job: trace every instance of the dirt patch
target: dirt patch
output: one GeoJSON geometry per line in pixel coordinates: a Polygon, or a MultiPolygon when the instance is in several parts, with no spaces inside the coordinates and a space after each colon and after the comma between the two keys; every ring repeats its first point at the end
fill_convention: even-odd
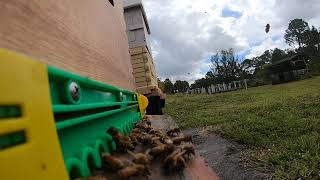
{"type": "Polygon", "coordinates": [[[193,135],[193,142],[196,146],[198,153],[203,156],[209,166],[214,169],[214,170],[222,180],[261,180],[270,179],[271,175],[262,171],[262,170],[256,167],[249,166],[247,162],[243,161],[241,157],[242,152],[246,150],[244,146],[229,141],[221,137],[208,132],[206,129],[190,129],[183,132],[186,135],[193,135]]]}

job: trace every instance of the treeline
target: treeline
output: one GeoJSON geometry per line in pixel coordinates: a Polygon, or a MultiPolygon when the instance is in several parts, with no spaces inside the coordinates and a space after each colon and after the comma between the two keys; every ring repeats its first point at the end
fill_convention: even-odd
{"type": "Polygon", "coordinates": [[[234,54],[233,49],[223,50],[212,56],[211,57],[211,63],[210,67],[211,71],[207,72],[204,78],[199,79],[189,86],[188,82],[179,80],[174,83],[167,79],[163,82],[159,81],[160,86],[166,94],[171,94],[175,92],[185,93],[189,88],[193,89],[197,88],[208,87],[213,84],[229,83],[233,81],[248,79],[249,81],[249,86],[257,86],[271,83],[271,72],[270,68],[273,63],[292,56],[296,54],[304,54],[310,57],[311,61],[309,65],[311,74],[318,75],[320,74],[320,30],[313,26],[310,27],[308,23],[301,19],[295,19],[290,21],[290,22],[284,36],[285,42],[292,48],[283,50],[277,48],[265,51],[262,55],[249,59],[242,60],[234,54]]]}
{"type": "Polygon", "coordinates": [[[171,94],[180,92],[183,93],[187,91],[190,87],[188,82],[186,81],[177,80],[175,83],[172,83],[168,78],[163,81],[160,81],[160,79],[158,79],[159,86],[162,91],[163,91],[167,94],[171,94]]]}

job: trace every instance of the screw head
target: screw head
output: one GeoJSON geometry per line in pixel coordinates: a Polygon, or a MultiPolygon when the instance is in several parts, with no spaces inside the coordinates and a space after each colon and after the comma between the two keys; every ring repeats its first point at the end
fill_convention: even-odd
{"type": "Polygon", "coordinates": [[[80,89],[79,85],[75,82],[71,82],[69,85],[69,91],[71,95],[71,97],[72,97],[74,101],[78,101],[80,98],[80,89]]]}

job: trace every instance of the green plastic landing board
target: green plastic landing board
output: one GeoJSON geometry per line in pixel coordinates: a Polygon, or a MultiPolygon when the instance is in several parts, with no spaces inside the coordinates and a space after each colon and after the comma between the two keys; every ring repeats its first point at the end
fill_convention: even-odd
{"type": "Polygon", "coordinates": [[[133,128],[135,123],[141,119],[141,115],[139,111],[137,96],[135,93],[108,85],[86,78],[60,70],[56,68],[48,66],[48,71],[49,77],[51,98],[56,126],[66,166],[71,178],[79,177],[80,176],[85,177],[90,175],[90,171],[97,168],[101,168],[102,164],[100,156],[101,153],[110,153],[115,150],[115,145],[111,136],[105,132],[110,127],[114,127],[120,130],[124,135],[128,135],[133,128]]]}

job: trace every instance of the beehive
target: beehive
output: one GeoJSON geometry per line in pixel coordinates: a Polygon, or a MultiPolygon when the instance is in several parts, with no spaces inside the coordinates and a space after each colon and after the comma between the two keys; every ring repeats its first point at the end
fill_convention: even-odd
{"type": "Polygon", "coordinates": [[[150,91],[158,86],[158,85],[156,73],[154,63],[149,51],[147,47],[145,46],[140,46],[142,47],[138,47],[130,49],[131,61],[133,69],[133,73],[135,80],[136,87],[138,92],[144,94],[148,94],[152,92],[150,91]]]}
{"type": "Polygon", "coordinates": [[[0,20],[1,24],[0,29],[0,47],[20,53],[36,59],[49,65],[57,67],[66,71],[78,74],[108,84],[130,90],[135,90],[135,85],[130,60],[128,41],[126,34],[126,28],[123,13],[123,2],[121,1],[97,1],[78,0],[72,1],[59,0],[51,1],[35,1],[15,0],[13,1],[0,1],[0,20]]]}

